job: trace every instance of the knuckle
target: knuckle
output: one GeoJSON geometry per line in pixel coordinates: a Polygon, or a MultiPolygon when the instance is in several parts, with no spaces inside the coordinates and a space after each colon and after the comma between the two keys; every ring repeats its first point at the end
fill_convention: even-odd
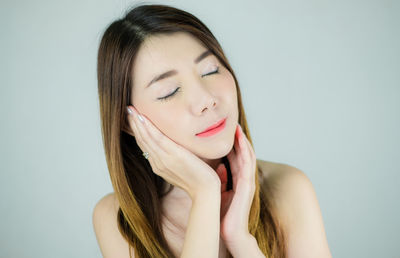
{"type": "Polygon", "coordinates": [[[250,165],[251,163],[250,158],[248,157],[244,157],[243,160],[243,165],[246,166],[250,165]]]}
{"type": "Polygon", "coordinates": [[[164,161],[162,161],[161,163],[160,161],[159,168],[161,171],[166,171],[167,169],[167,163],[166,165],[164,161]]]}
{"type": "Polygon", "coordinates": [[[160,164],[161,162],[160,167],[162,170],[165,170],[170,167],[170,160],[167,158],[162,158],[160,164]]]}
{"type": "Polygon", "coordinates": [[[152,169],[154,173],[160,176],[164,173],[161,173],[164,171],[157,166],[155,165],[151,167],[153,168],[152,169]]]}
{"type": "Polygon", "coordinates": [[[155,134],[154,137],[153,136],[155,142],[160,145],[161,144],[163,143],[163,139],[162,135],[158,134],[155,134]]]}
{"type": "Polygon", "coordinates": [[[160,167],[160,164],[153,159],[150,160],[152,161],[150,161],[153,172],[158,175],[162,177],[164,175],[164,171],[165,171],[162,165],[160,167]]]}

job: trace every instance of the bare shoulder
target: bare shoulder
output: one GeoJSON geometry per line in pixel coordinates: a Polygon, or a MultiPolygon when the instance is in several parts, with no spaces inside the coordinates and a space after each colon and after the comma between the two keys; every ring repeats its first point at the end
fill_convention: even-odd
{"type": "Polygon", "coordinates": [[[282,194],[286,192],[284,188],[289,186],[288,183],[296,184],[296,181],[309,181],[308,177],[299,169],[293,166],[287,164],[268,161],[257,159],[257,163],[262,173],[262,177],[260,180],[264,187],[268,187],[268,188],[273,190],[272,194],[282,194]]]}
{"type": "Polygon", "coordinates": [[[307,175],[301,170],[293,166],[286,164],[260,160],[257,160],[263,176],[262,181],[262,187],[267,187],[272,195],[272,200],[277,212],[278,217],[284,228],[287,233],[288,249],[288,257],[307,257],[311,258],[316,257],[330,258],[331,256],[324,227],[323,220],[318,201],[313,185],[307,175]]]}
{"type": "MultiPolygon", "coordinates": [[[[96,204],[93,210],[92,221],[97,241],[99,245],[102,254],[104,258],[119,257],[125,258],[129,258],[129,244],[123,237],[119,231],[117,221],[117,217],[119,206],[118,200],[114,193],[109,193],[100,199],[96,204]]],[[[134,257],[134,253],[132,249],[132,257],[134,257]]]]}

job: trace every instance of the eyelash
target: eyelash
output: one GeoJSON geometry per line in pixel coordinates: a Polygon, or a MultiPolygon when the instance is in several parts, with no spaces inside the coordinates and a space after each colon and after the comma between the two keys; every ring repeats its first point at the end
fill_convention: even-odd
{"type": "MultiPolygon", "coordinates": [[[[163,101],[167,101],[173,96],[174,96],[176,92],[180,91],[181,87],[178,87],[175,91],[168,95],[164,97],[163,97],[157,99],[163,101]]],[[[214,74],[218,74],[219,72],[219,67],[218,65],[217,69],[207,74],[201,76],[206,76],[214,74]]]]}

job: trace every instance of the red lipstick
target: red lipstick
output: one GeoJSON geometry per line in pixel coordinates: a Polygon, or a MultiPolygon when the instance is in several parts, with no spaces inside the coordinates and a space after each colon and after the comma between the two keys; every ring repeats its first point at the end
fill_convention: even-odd
{"type": "Polygon", "coordinates": [[[203,132],[196,134],[196,136],[202,137],[206,137],[214,135],[223,130],[225,127],[226,117],[218,122],[204,130],[203,132]]]}

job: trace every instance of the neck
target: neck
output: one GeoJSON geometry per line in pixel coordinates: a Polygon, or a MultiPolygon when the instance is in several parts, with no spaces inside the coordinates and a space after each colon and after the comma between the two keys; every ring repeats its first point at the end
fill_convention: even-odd
{"type": "Polygon", "coordinates": [[[208,164],[215,172],[217,168],[220,163],[222,163],[222,158],[214,159],[207,159],[201,158],[204,162],[208,164]]]}
{"type": "MultiPolygon", "coordinates": [[[[164,199],[167,197],[183,203],[191,202],[189,194],[181,188],[176,186],[175,185],[172,191],[170,192],[165,196],[162,198],[164,199]]],[[[208,159],[200,158],[209,165],[214,171],[216,173],[217,168],[220,163],[222,163],[222,158],[214,159],[208,159]]],[[[166,188],[164,189],[169,189],[170,185],[166,180],[166,188]]]]}

